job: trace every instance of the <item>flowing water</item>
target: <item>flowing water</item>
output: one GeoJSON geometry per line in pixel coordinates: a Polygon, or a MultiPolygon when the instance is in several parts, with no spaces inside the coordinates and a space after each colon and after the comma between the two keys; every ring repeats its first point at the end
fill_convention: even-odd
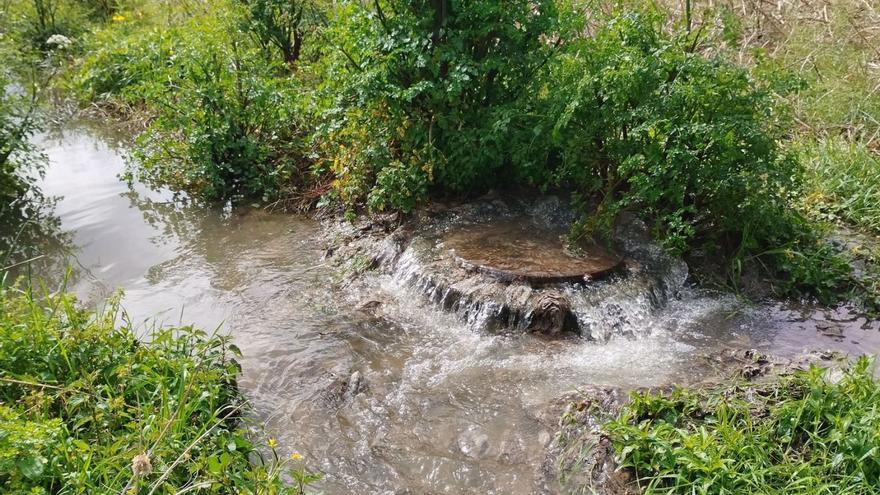
{"type": "Polygon", "coordinates": [[[711,372],[706,359],[726,347],[756,348],[787,356],[809,348],[833,348],[852,355],[880,350],[878,324],[844,312],[808,311],[780,306],[747,308],[730,297],[710,296],[686,288],[661,311],[653,311],[641,302],[619,301],[621,316],[603,313],[602,318],[620,318],[606,324],[627,327],[606,344],[579,339],[550,340],[528,335],[500,335],[477,332],[427,303],[392,275],[373,274],[359,284],[339,284],[340,276],[322,260],[321,225],[307,218],[249,208],[206,209],[176,202],[170,194],[128,186],[117,178],[123,166],[120,149],[93,128],[70,127],[39,138],[51,161],[43,186],[44,193],[60,197],[54,211],[68,237],[67,246],[47,252],[56,263],[73,263],[71,286],[87,304],[99,305],[119,287],[126,293],[122,304],[129,317],[145,331],[153,324],[189,323],[230,333],[243,352],[241,388],[254,404],[253,416],[266,423],[266,435],[276,437],[282,452],[300,451],[310,467],[326,474],[320,488],[327,494],[369,493],[540,494],[540,469],[556,418],[550,405],[559,395],[588,383],[626,388],[696,382],[711,372]],[[360,310],[362,301],[385,301],[377,310],[360,310]]]}

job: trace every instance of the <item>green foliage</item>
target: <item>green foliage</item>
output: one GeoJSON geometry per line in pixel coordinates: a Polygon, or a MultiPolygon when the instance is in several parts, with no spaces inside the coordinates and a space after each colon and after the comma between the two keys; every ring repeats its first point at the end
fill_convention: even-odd
{"type": "Polygon", "coordinates": [[[870,150],[861,144],[848,142],[839,138],[820,141],[800,141],[795,147],[808,173],[808,191],[812,192],[804,199],[805,207],[815,217],[831,220],[840,219],[874,233],[880,233],[880,155],[870,150]]]}
{"type": "MultiPolygon", "coordinates": [[[[801,203],[805,177],[796,153],[782,146],[791,131],[790,112],[781,99],[806,94],[809,78],[785,69],[787,59],[753,51],[749,70],[730,60],[754,26],[730,8],[713,9],[713,27],[675,30],[656,6],[609,12],[593,2],[519,1],[396,0],[331,4],[284,0],[214,0],[195,7],[184,4],[166,15],[136,16],[123,10],[78,43],[84,54],[71,84],[82,99],[118,106],[143,120],[147,129],[138,139],[131,176],[210,200],[251,199],[273,200],[293,193],[314,198],[333,180],[325,202],[339,201],[352,213],[359,208],[411,210],[430,197],[475,195],[492,188],[515,186],[570,192],[585,214],[574,235],[602,235],[622,210],[634,211],[654,225],[656,234],[672,252],[724,260],[724,271],[735,285],[746,264],[760,267],[780,294],[808,293],[830,303],[851,291],[850,271],[836,251],[818,241],[821,233],[791,205],[801,203]]],[[[848,129],[869,129],[862,119],[848,129]]]]}
{"type": "Polygon", "coordinates": [[[671,36],[662,33],[656,13],[621,13],[595,28],[593,35],[570,43],[564,56],[556,58],[536,91],[540,96],[534,107],[547,117],[535,131],[541,134],[522,152],[524,170],[537,180],[576,187],[583,195],[601,197],[600,215],[613,215],[623,209],[634,209],[655,220],[666,245],[680,253],[702,243],[728,254],[737,250],[752,251],[778,243],[772,236],[791,236],[786,213],[788,194],[799,186],[796,162],[778,150],[776,142],[781,130],[775,126],[773,100],[750,79],[747,72],[719,58],[691,52],[695,41],[687,34],[671,36]]]}
{"type": "Polygon", "coordinates": [[[4,493],[154,493],[174,493],[185,490],[201,493],[302,494],[302,486],[285,486],[280,479],[283,470],[293,467],[292,476],[315,481],[297,459],[280,460],[271,440],[271,458],[254,466],[248,458],[258,453],[238,425],[244,404],[234,382],[239,370],[234,358],[238,350],[226,339],[187,327],[154,331],[147,344],[138,340],[128,322],[118,326],[118,304],[112,300],[106,312],[96,314],[77,308],[75,300],[66,294],[36,296],[32,291],[9,287],[0,289],[0,486],[4,493]]]}
{"type": "Polygon", "coordinates": [[[554,50],[557,19],[555,2],[547,1],[529,2],[393,0],[365,6],[357,2],[345,2],[334,14],[325,33],[330,49],[326,55],[323,88],[328,108],[325,114],[328,121],[323,134],[325,152],[341,198],[350,204],[365,201],[375,209],[394,208],[409,210],[426,197],[430,187],[442,192],[468,192],[505,183],[505,169],[511,118],[520,111],[519,102],[532,79],[554,50]]]}
{"type": "Polygon", "coordinates": [[[51,42],[54,36],[62,36],[68,40],[74,39],[83,33],[89,26],[88,19],[92,9],[84,2],[69,0],[12,0],[4,3],[0,8],[0,32],[12,37],[21,44],[23,48],[35,49],[47,52],[58,46],[51,42]]]}
{"type": "Polygon", "coordinates": [[[282,62],[291,65],[297,62],[301,56],[309,17],[314,17],[313,7],[304,0],[240,0],[247,10],[245,27],[255,38],[269,60],[273,59],[272,52],[276,50],[280,53],[282,62]]]}
{"type": "Polygon", "coordinates": [[[221,16],[209,14],[192,18],[178,26],[140,28],[133,23],[121,22],[97,33],[90,45],[95,47],[85,59],[74,82],[80,93],[135,107],[146,107],[153,117],[146,131],[139,137],[134,152],[136,166],[131,169],[132,175],[158,186],[187,191],[199,198],[211,201],[242,197],[268,200],[278,196],[282,188],[302,183],[308,163],[306,156],[308,149],[304,130],[306,110],[301,88],[295,79],[287,78],[279,65],[265,60],[257,47],[248,45],[245,35],[235,27],[241,23],[239,13],[232,9],[221,16]]]}
{"type": "Polygon", "coordinates": [[[137,25],[131,22],[121,21],[97,31],[84,41],[87,55],[80,62],[75,73],[71,77],[71,85],[77,96],[85,101],[104,102],[116,99],[125,104],[136,106],[146,104],[145,96],[140,88],[150,83],[159,71],[164,72],[171,61],[172,56],[178,43],[176,39],[182,34],[179,30],[137,25]]]}
{"type": "Polygon", "coordinates": [[[880,409],[880,386],[873,375],[873,361],[862,357],[839,379],[832,379],[827,371],[817,368],[782,379],[781,383],[765,388],[752,386],[705,393],[678,390],[668,395],[636,393],[618,418],[604,425],[612,439],[622,465],[632,470],[646,494],[659,493],[723,494],[727,493],[798,494],[871,494],[880,486],[880,409]]]}
{"type": "Polygon", "coordinates": [[[261,198],[265,201],[277,197],[282,187],[302,182],[301,175],[307,161],[304,155],[308,148],[302,128],[303,124],[298,86],[294,80],[274,77],[264,61],[256,53],[233,44],[220,46],[194,45],[181,48],[171,69],[178,82],[151,95],[152,101],[159,104],[158,117],[138,140],[135,156],[138,160],[140,176],[154,183],[188,190],[205,199],[214,200],[244,196],[261,198]]]}

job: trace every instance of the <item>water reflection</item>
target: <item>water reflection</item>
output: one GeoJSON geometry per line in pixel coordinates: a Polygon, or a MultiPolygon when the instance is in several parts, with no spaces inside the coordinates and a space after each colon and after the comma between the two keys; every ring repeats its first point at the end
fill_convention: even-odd
{"type": "Polygon", "coordinates": [[[54,213],[57,198],[45,196],[40,190],[32,189],[27,196],[3,205],[0,209],[0,268],[11,267],[10,272],[11,277],[25,276],[34,271],[42,273],[56,273],[63,270],[63,265],[58,265],[53,258],[43,256],[47,252],[61,252],[70,249],[71,243],[70,235],[61,228],[61,220],[54,213]]]}

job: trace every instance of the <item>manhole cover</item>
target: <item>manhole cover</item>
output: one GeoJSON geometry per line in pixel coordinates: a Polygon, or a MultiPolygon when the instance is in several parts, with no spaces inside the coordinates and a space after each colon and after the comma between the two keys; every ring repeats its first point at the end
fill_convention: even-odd
{"type": "Polygon", "coordinates": [[[565,231],[535,225],[530,218],[522,217],[491,223],[464,226],[448,234],[443,240],[446,247],[451,250],[456,260],[464,267],[482,272],[507,281],[519,280],[535,284],[542,284],[583,281],[603,277],[620,266],[621,259],[602,247],[593,245],[584,247],[577,257],[564,250],[565,231]]]}

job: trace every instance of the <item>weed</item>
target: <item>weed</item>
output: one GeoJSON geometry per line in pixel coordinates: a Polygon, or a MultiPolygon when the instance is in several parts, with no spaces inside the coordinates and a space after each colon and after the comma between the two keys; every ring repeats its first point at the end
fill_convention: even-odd
{"type": "Polygon", "coordinates": [[[316,478],[305,469],[301,459],[281,459],[274,445],[270,445],[271,456],[254,465],[249,458],[260,454],[239,426],[246,404],[235,386],[239,368],[234,359],[238,351],[227,338],[188,327],[155,330],[146,342],[137,339],[130,323],[115,324],[120,316],[117,298],[110,301],[105,312],[95,313],[80,309],[71,295],[15,286],[0,288],[0,486],[4,492],[68,494],[81,493],[202,493],[299,494],[316,478]],[[282,475],[292,467],[298,486],[287,486],[282,481],[282,475]]]}
{"type": "Polygon", "coordinates": [[[873,374],[873,360],[861,357],[840,377],[818,367],[783,378],[780,382],[763,388],[752,385],[705,392],[677,390],[669,394],[635,393],[618,418],[606,424],[605,429],[613,440],[621,465],[632,471],[646,494],[667,493],[721,494],[726,493],[799,494],[871,494],[880,486],[880,458],[877,454],[880,443],[880,386],[873,374]]]}

